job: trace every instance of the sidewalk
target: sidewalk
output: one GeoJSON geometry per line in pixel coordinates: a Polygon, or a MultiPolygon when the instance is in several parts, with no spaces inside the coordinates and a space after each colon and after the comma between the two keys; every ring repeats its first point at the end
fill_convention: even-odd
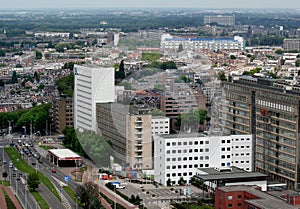
{"type": "Polygon", "coordinates": [[[0,201],[1,199],[0,204],[1,209],[7,209],[7,207],[4,195],[2,189],[4,188],[9,197],[13,203],[15,205],[16,209],[23,209],[13,192],[10,187],[2,185],[0,185],[0,201]]]}

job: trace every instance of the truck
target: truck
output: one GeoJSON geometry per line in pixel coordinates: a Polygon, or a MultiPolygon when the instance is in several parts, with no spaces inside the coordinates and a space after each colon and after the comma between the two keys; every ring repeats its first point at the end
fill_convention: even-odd
{"type": "Polygon", "coordinates": [[[119,182],[111,182],[112,185],[115,186],[116,189],[123,189],[126,187],[119,182]]]}

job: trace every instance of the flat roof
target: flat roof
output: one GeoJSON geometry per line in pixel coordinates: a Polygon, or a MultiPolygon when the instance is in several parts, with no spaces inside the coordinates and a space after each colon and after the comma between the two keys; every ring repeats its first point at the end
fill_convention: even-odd
{"type": "Polygon", "coordinates": [[[208,168],[204,168],[198,169],[198,171],[195,177],[199,178],[205,181],[219,180],[230,179],[237,179],[256,178],[266,178],[267,176],[268,175],[258,172],[249,172],[239,168],[233,166],[227,168],[231,168],[231,171],[227,171],[221,172],[217,170],[218,169],[212,167],[208,168]]]}
{"type": "Polygon", "coordinates": [[[277,197],[269,194],[269,193],[258,190],[255,186],[251,186],[240,185],[236,186],[232,186],[218,187],[218,189],[225,192],[229,192],[238,191],[240,192],[245,191],[258,197],[258,199],[253,199],[245,200],[245,202],[247,202],[255,206],[260,208],[275,209],[294,209],[299,208],[299,205],[297,206],[290,205],[282,198],[277,197]]]}
{"type": "Polygon", "coordinates": [[[82,160],[82,157],[69,149],[49,149],[48,152],[55,157],[59,159],[57,160],[82,160]]]}

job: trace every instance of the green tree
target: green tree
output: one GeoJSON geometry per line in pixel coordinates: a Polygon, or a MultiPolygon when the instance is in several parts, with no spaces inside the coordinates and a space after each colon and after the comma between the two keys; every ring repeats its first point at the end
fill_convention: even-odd
{"type": "Polygon", "coordinates": [[[81,206],[85,209],[102,209],[103,207],[101,204],[100,200],[99,202],[99,192],[96,185],[92,182],[87,182],[83,185],[81,185],[77,187],[76,192],[76,196],[80,198],[79,199],[83,206],[81,206]]]}
{"type": "Polygon", "coordinates": [[[200,109],[196,110],[191,109],[188,113],[182,114],[180,114],[176,120],[175,125],[182,129],[184,131],[198,131],[199,127],[199,125],[202,125],[206,122],[204,121],[208,122],[210,119],[207,115],[207,111],[205,110],[200,109]]]}
{"type": "Polygon", "coordinates": [[[42,56],[42,54],[43,53],[38,50],[35,50],[36,56],[35,58],[38,59],[42,59],[43,54],[42,56]]]}
{"type": "Polygon", "coordinates": [[[181,178],[178,180],[178,185],[183,186],[184,185],[184,181],[183,177],[179,177],[181,178]]]}
{"type": "Polygon", "coordinates": [[[29,188],[33,191],[36,191],[37,188],[39,188],[40,180],[38,174],[35,172],[32,173],[28,175],[27,184],[29,188]]]}
{"type": "Polygon", "coordinates": [[[295,63],[295,66],[298,67],[300,66],[300,59],[297,59],[295,63]]]}
{"type": "Polygon", "coordinates": [[[234,55],[230,55],[230,59],[236,59],[236,56],[234,55]]]}
{"type": "Polygon", "coordinates": [[[171,186],[171,182],[172,183],[170,178],[168,178],[167,183],[166,181],[167,186],[171,186]]]}
{"type": "Polygon", "coordinates": [[[183,46],[184,45],[180,44],[179,43],[178,52],[182,52],[184,49],[183,50],[183,46]]]}
{"type": "Polygon", "coordinates": [[[16,64],[15,68],[16,67],[17,68],[23,68],[23,67],[20,63],[16,64]]]}
{"type": "Polygon", "coordinates": [[[13,71],[13,72],[10,82],[11,83],[13,84],[18,83],[18,77],[19,77],[16,72],[17,71],[13,71]]]}
{"type": "Polygon", "coordinates": [[[119,70],[115,72],[115,78],[118,79],[124,79],[125,77],[125,71],[124,64],[124,60],[122,60],[119,65],[118,69],[119,70]]]}
{"type": "Polygon", "coordinates": [[[158,109],[153,109],[150,114],[153,116],[165,116],[165,114],[162,110],[158,109]]]}
{"type": "Polygon", "coordinates": [[[159,91],[164,91],[166,88],[164,84],[155,84],[154,86],[154,90],[159,91]]]}
{"type": "Polygon", "coordinates": [[[223,81],[227,81],[227,79],[225,75],[225,72],[223,71],[219,71],[221,72],[218,72],[217,76],[219,80],[223,81]]]}

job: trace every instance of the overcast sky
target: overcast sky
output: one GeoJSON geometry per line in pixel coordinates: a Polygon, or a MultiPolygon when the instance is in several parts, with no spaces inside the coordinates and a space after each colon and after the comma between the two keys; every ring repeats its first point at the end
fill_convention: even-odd
{"type": "Polygon", "coordinates": [[[300,0],[0,0],[1,5],[0,9],[11,8],[25,9],[32,8],[300,8],[300,0]]]}

